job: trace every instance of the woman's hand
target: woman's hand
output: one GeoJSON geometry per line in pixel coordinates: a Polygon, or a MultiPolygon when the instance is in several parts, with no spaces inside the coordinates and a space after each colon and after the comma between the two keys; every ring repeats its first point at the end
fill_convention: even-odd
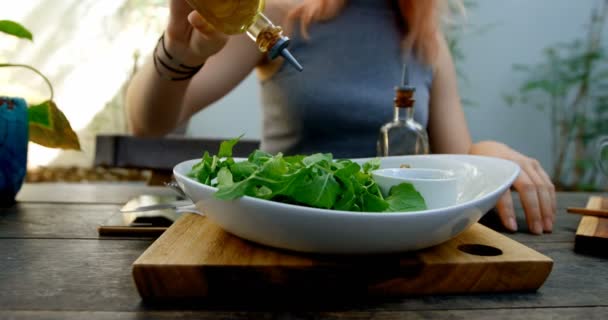
{"type": "Polygon", "coordinates": [[[199,65],[203,63],[210,57],[220,51],[225,45],[227,41],[227,36],[219,31],[214,30],[210,24],[184,0],[170,0],[170,13],[168,25],[165,34],[165,44],[168,51],[170,53],[183,64],[191,66],[199,65]]]}
{"type": "MultiPolygon", "coordinates": [[[[529,230],[535,234],[542,234],[543,232],[552,232],[553,224],[555,218],[556,206],[555,188],[549,176],[543,169],[537,160],[527,157],[503,144],[491,141],[485,141],[473,145],[470,151],[471,154],[497,157],[516,162],[521,168],[521,172],[515,181],[513,185],[518,192],[524,209],[529,230]]],[[[516,231],[517,227],[511,194],[508,190],[499,200],[497,206],[498,213],[503,224],[506,228],[512,231],[516,231]]]]}
{"type": "Polygon", "coordinates": [[[344,6],[346,1],[344,0],[335,0],[326,2],[318,1],[313,3],[307,2],[303,2],[296,6],[287,16],[287,20],[291,21],[300,20],[300,32],[305,40],[311,39],[308,31],[309,27],[313,22],[326,20],[334,17],[344,6]]]}

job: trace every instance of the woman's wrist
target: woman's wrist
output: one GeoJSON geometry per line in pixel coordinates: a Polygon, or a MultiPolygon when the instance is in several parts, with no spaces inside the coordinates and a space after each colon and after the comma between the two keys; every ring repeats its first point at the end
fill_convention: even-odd
{"type": "Polygon", "coordinates": [[[158,41],[153,54],[153,60],[155,69],[158,75],[165,80],[174,81],[181,81],[190,79],[203,67],[205,59],[191,55],[185,54],[186,50],[175,50],[180,47],[173,44],[177,43],[166,38],[168,38],[164,33],[158,41]],[[167,44],[168,41],[171,45],[167,44]]]}
{"type": "Polygon", "coordinates": [[[209,57],[205,56],[202,56],[194,51],[190,46],[189,43],[178,40],[171,36],[170,32],[166,32],[163,34],[164,40],[164,46],[167,51],[176,59],[182,63],[189,66],[193,66],[197,65],[204,64],[209,57]]]}

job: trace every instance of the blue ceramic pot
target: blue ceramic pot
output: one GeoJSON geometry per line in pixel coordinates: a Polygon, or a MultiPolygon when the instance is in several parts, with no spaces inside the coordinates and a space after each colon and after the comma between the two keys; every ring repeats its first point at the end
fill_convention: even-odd
{"type": "Polygon", "coordinates": [[[15,203],[15,197],[22,185],[26,173],[28,138],[28,122],[27,105],[26,101],[21,98],[0,97],[0,206],[7,206],[15,203]]]}

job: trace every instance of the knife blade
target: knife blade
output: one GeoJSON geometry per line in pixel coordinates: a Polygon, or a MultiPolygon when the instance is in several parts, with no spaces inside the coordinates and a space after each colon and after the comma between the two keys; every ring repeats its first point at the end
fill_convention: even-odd
{"type": "Polygon", "coordinates": [[[185,200],[181,201],[177,201],[170,203],[164,203],[151,205],[141,206],[133,208],[124,208],[119,211],[125,213],[130,213],[150,211],[158,210],[171,209],[178,209],[182,207],[192,206],[194,204],[189,200],[185,200]]]}

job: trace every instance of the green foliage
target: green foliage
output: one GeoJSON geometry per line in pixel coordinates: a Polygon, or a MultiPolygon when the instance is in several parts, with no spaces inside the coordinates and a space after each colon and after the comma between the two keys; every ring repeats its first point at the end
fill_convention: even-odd
{"type": "Polygon", "coordinates": [[[552,128],[554,160],[553,179],[557,186],[563,189],[581,190],[582,185],[585,190],[598,190],[602,189],[597,166],[593,165],[593,154],[588,151],[600,136],[608,133],[608,79],[608,50],[602,42],[602,34],[608,15],[608,0],[600,0],[601,5],[593,9],[585,38],[557,44],[547,47],[543,53],[544,59],[541,63],[534,65],[515,64],[513,70],[524,75],[525,81],[520,85],[517,93],[504,95],[505,102],[509,105],[530,105],[548,112],[552,128]]]}
{"type": "Polygon", "coordinates": [[[35,124],[41,127],[50,128],[52,127],[51,115],[49,111],[49,106],[48,101],[34,106],[30,106],[27,111],[28,111],[28,119],[30,124],[35,124]]]}
{"type": "Polygon", "coordinates": [[[33,142],[49,148],[59,148],[69,150],[80,150],[80,145],[77,137],[64,114],[59,110],[53,101],[49,100],[37,105],[28,108],[29,130],[29,139],[33,142]]]}
{"type": "Polygon", "coordinates": [[[33,42],[33,37],[32,33],[20,24],[13,21],[7,20],[0,20],[0,32],[2,32],[19,38],[28,39],[33,42]]]}
{"type": "Polygon", "coordinates": [[[246,195],[259,198],[319,208],[350,211],[377,212],[413,211],[427,209],[424,200],[411,184],[404,183],[392,188],[388,197],[384,197],[371,175],[371,171],[379,168],[380,163],[378,159],[366,163],[362,166],[349,160],[334,160],[331,154],[315,154],[308,156],[301,155],[286,157],[281,154],[273,155],[257,150],[250,154],[246,161],[236,162],[232,158],[232,149],[239,138],[223,142],[218,156],[211,156],[206,150],[200,162],[193,166],[190,176],[202,183],[218,188],[215,197],[225,200],[232,200],[246,195]]]}
{"type": "MultiPolygon", "coordinates": [[[[47,147],[54,148],[69,149],[80,150],[80,144],[77,136],[63,112],[59,110],[53,100],[54,94],[52,85],[46,76],[32,66],[22,64],[0,63],[0,68],[7,67],[15,67],[28,69],[42,77],[48,86],[50,91],[50,98],[46,101],[40,104],[28,108],[29,130],[30,141],[47,147]]],[[[20,24],[16,22],[8,20],[0,20],[0,32],[25,39],[33,40],[32,33],[20,24]]]]}

